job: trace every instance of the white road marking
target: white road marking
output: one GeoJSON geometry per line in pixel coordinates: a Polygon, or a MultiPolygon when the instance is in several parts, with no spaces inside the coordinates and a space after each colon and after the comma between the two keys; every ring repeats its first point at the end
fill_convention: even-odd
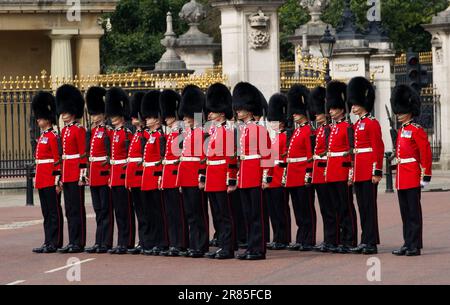
{"type": "MultiPolygon", "coordinates": [[[[0,231],[3,230],[12,230],[19,229],[35,225],[41,224],[43,223],[43,219],[39,219],[41,220],[34,220],[19,222],[13,222],[8,224],[4,224],[0,225],[0,231]]],[[[95,218],[95,214],[87,214],[86,218],[95,218]]],[[[67,222],[65,218],[64,222],[67,222]]]]}
{"type": "Polygon", "coordinates": [[[5,284],[7,285],[17,285],[25,282],[25,280],[19,280],[9,283],[5,284]]]}
{"type": "Polygon", "coordinates": [[[49,273],[52,273],[69,268],[74,266],[77,265],[87,262],[95,260],[97,258],[90,258],[78,262],[74,264],[70,264],[66,265],[65,266],[50,270],[43,272],[47,274],[49,273]]]}

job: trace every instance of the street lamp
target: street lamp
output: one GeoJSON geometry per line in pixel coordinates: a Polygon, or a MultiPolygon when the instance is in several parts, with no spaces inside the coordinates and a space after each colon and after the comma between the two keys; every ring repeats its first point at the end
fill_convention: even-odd
{"type": "Polygon", "coordinates": [[[329,26],[327,26],[323,35],[320,39],[319,42],[321,52],[323,57],[327,59],[326,72],[325,79],[326,83],[330,82],[331,81],[330,72],[330,60],[333,54],[333,52],[334,46],[336,42],[336,38],[332,35],[329,29],[329,26]]]}

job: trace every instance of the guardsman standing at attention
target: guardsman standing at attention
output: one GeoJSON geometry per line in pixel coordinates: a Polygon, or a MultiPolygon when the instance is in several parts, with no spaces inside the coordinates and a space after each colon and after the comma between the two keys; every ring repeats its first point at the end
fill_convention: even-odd
{"type": "Polygon", "coordinates": [[[313,159],[312,157],[313,167],[312,180],[311,182],[317,194],[318,200],[323,222],[323,227],[324,237],[323,242],[314,249],[321,252],[330,252],[335,251],[339,243],[337,226],[338,220],[337,210],[330,197],[328,186],[325,179],[325,169],[327,165],[327,157],[328,143],[330,135],[330,128],[328,122],[328,118],[325,107],[326,91],[325,87],[316,87],[310,94],[309,108],[311,116],[315,117],[316,124],[317,124],[315,145],[313,159]]]}
{"type": "Polygon", "coordinates": [[[339,246],[334,252],[343,254],[350,253],[350,249],[357,246],[357,224],[356,211],[353,202],[353,195],[350,178],[350,170],[352,166],[351,153],[351,138],[353,135],[353,128],[349,122],[345,119],[346,107],[346,84],[338,81],[332,81],[327,85],[326,107],[333,121],[330,134],[328,148],[326,174],[325,174],[331,199],[338,212],[338,223],[340,230],[339,234],[340,238],[339,246]]]}
{"type": "Polygon", "coordinates": [[[96,227],[95,242],[94,246],[85,249],[87,253],[105,253],[112,248],[113,241],[114,221],[114,214],[112,205],[111,190],[108,185],[110,174],[110,169],[109,158],[111,146],[110,137],[112,129],[105,124],[105,105],[104,98],[107,91],[103,88],[94,86],[89,88],[86,94],[86,101],[88,112],[91,118],[92,126],[87,132],[86,140],[89,160],[88,175],[87,183],[89,184],[93,206],[96,216],[96,227]]]}
{"type": "Polygon", "coordinates": [[[286,249],[291,240],[291,218],[289,204],[289,195],[287,191],[283,186],[282,181],[283,175],[286,167],[287,141],[287,135],[285,130],[287,115],[287,96],[277,93],[270,98],[267,118],[274,135],[271,134],[271,149],[272,155],[271,157],[274,161],[273,178],[265,192],[273,234],[273,241],[268,245],[268,249],[275,250],[279,250],[286,249]]]}
{"type": "Polygon", "coordinates": [[[32,109],[34,116],[41,131],[41,134],[37,141],[35,156],[36,169],[35,174],[35,188],[38,190],[44,222],[44,242],[41,247],[32,249],[34,253],[52,253],[56,252],[58,248],[62,247],[63,241],[63,218],[60,200],[60,195],[61,189],[59,185],[60,174],[59,135],[53,128],[56,123],[56,109],[55,98],[51,93],[40,91],[32,98],[32,109]]]}
{"type": "Polygon", "coordinates": [[[375,98],[375,91],[370,81],[363,77],[355,77],[349,83],[347,90],[347,101],[352,107],[352,112],[359,117],[358,121],[354,124],[354,135],[355,143],[353,151],[354,156],[353,173],[353,184],[359,209],[360,220],[361,224],[361,242],[359,246],[351,249],[351,253],[371,255],[377,253],[377,246],[380,242],[378,224],[377,200],[378,184],[382,180],[383,170],[384,146],[380,124],[370,113],[373,109],[375,98]]]}
{"type": "Polygon", "coordinates": [[[421,204],[421,187],[424,187],[430,183],[432,172],[432,153],[426,132],[421,126],[412,122],[413,118],[420,116],[421,102],[419,94],[411,87],[404,85],[400,85],[394,89],[391,100],[392,111],[397,115],[397,119],[402,125],[398,132],[396,150],[397,171],[396,178],[396,188],[397,188],[403,227],[404,244],[400,249],[393,251],[393,255],[404,256],[416,256],[420,255],[423,244],[422,238],[423,224],[421,204]]]}
{"type": "Polygon", "coordinates": [[[159,97],[161,93],[157,90],[152,90],[144,95],[141,106],[141,114],[146,123],[146,128],[144,131],[144,137],[146,141],[144,148],[143,161],[144,172],[142,177],[141,190],[144,214],[148,224],[145,228],[143,243],[143,253],[146,255],[158,255],[162,252],[167,251],[169,245],[167,227],[167,222],[163,203],[162,194],[159,188],[159,184],[162,174],[162,160],[165,154],[166,142],[165,136],[161,127],[159,97]]]}
{"type": "Polygon", "coordinates": [[[205,256],[212,259],[227,259],[234,258],[235,242],[235,237],[233,213],[233,209],[231,199],[231,194],[236,188],[236,159],[234,155],[234,135],[232,130],[228,128],[226,120],[232,118],[231,94],[227,87],[219,82],[210,86],[206,94],[206,110],[208,114],[208,119],[212,124],[206,152],[206,175],[200,175],[199,182],[199,188],[204,190],[207,194],[217,223],[218,243],[219,250],[208,252],[205,256]]]}
{"type": "Polygon", "coordinates": [[[109,182],[118,231],[117,247],[111,249],[107,253],[116,254],[126,254],[128,249],[134,248],[135,242],[135,221],[134,210],[129,192],[125,186],[125,174],[127,162],[127,154],[132,135],[131,131],[124,127],[125,120],[129,119],[130,111],[130,107],[127,94],[120,88],[116,87],[112,87],[107,91],[105,101],[105,114],[109,117],[114,128],[111,134],[111,158],[110,162],[111,166],[110,182],[109,182]]]}
{"type": "Polygon", "coordinates": [[[84,196],[84,187],[86,179],[87,166],[86,151],[86,129],[76,121],[83,117],[84,109],[84,100],[82,94],[75,86],[65,84],[58,88],[56,92],[56,100],[58,112],[65,125],[61,132],[63,155],[62,178],[60,182],[62,186],[63,190],[65,205],[65,212],[68,224],[69,236],[69,244],[65,247],[57,250],[61,253],[79,253],[84,251],[86,240],[86,216],[84,196]]]}
{"type": "Polygon", "coordinates": [[[181,153],[180,144],[181,137],[180,136],[181,130],[178,124],[177,117],[177,113],[181,97],[178,93],[172,90],[163,90],[160,95],[160,106],[163,121],[169,130],[169,134],[166,134],[166,145],[165,154],[163,162],[163,170],[161,184],[160,186],[163,192],[164,206],[168,220],[169,246],[169,250],[161,254],[167,256],[180,256],[185,254],[188,247],[189,237],[188,227],[183,205],[182,197],[176,184],[178,172],[179,157],[181,153]]]}
{"type": "Polygon", "coordinates": [[[208,250],[209,246],[209,227],[205,209],[207,199],[203,190],[199,190],[199,174],[205,174],[206,169],[204,161],[205,157],[203,148],[204,140],[204,133],[202,125],[205,102],[205,96],[201,89],[194,85],[188,85],[183,89],[181,101],[178,111],[179,117],[183,119],[185,127],[183,133],[183,148],[181,152],[180,162],[178,166],[177,185],[181,189],[184,207],[189,228],[189,250],[186,256],[196,258],[203,257],[208,250]]]}
{"type": "Polygon", "coordinates": [[[240,163],[238,175],[238,186],[241,197],[242,206],[243,206],[248,228],[248,246],[245,252],[237,255],[237,259],[250,260],[260,260],[266,258],[265,222],[263,193],[263,189],[267,188],[271,180],[271,171],[274,169],[270,167],[270,147],[271,141],[267,130],[259,127],[254,120],[253,113],[258,112],[257,108],[261,106],[261,94],[259,90],[249,83],[241,82],[234,87],[232,100],[233,109],[237,114],[237,118],[244,123],[240,136],[239,145],[240,143],[239,155],[240,163]]]}
{"type": "Polygon", "coordinates": [[[132,125],[136,128],[128,149],[128,154],[125,183],[126,188],[129,190],[135,211],[138,224],[138,235],[139,241],[136,247],[127,250],[129,254],[141,254],[143,250],[143,246],[142,245],[144,237],[144,232],[148,224],[144,216],[143,205],[141,194],[141,184],[143,172],[142,162],[143,150],[146,141],[144,137],[144,128],[140,113],[141,109],[141,102],[145,92],[135,92],[131,101],[131,114],[130,114],[132,125]]]}
{"type": "Polygon", "coordinates": [[[301,85],[295,85],[288,91],[288,117],[292,118],[296,126],[290,141],[287,153],[287,167],[285,187],[288,189],[291,196],[295,219],[298,228],[295,243],[289,246],[289,250],[308,251],[312,251],[316,243],[316,213],[314,203],[314,189],[309,185],[312,172],[312,165],[309,161],[312,157],[312,143],[313,131],[308,119],[308,110],[309,90],[305,87],[301,85]]]}

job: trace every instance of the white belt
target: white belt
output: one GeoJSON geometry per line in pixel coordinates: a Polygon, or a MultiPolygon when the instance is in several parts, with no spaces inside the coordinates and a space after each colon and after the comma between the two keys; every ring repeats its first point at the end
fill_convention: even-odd
{"type": "Polygon", "coordinates": [[[287,163],[295,163],[304,162],[308,160],[306,157],[302,157],[300,158],[287,158],[287,163]]]}
{"type": "Polygon", "coordinates": [[[178,162],[180,161],[177,159],[175,160],[163,160],[162,163],[164,165],[173,165],[177,163],[178,162]]]}
{"type": "Polygon", "coordinates": [[[143,159],[139,157],[135,157],[137,158],[128,158],[127,161],[130,162],[142,162],[143,159]]]}
{"type": "Polygon", "coordinates": [[[155,161],[157,162],[144,162],[143,165],[145,167],[150,167],[159,165],[161,162],[159,161],[155,161]]]}
{"type": "Polygon", "coordinates": [[[72,155],[62,155],[62,159],[64,160],[75,159],[80,158],[80,154],[74,154],[72,155]]]}
{"type": "Polygon", "coordinates": [[[39,165],[40,164],[47,164],[56,162],[53,160],[55,159],[37,159],[39,160],[35,160],[35,164],[39,165]]]}
{"type": "Polygon", "coordinates": [[[180,161],[191,162],[197,161],[201,161],[201,158],[197,157],[180,157],[180,161]]]}
{"type": "Polygon", "coordinates": [[[116,165],[125,164],[127,163],[127,159],[123,159],[119,160],[110,160],[110,164],[112,165],[116,165]]]}
{"type": "Polygon", "coordinates": [[[347,156],[348,154],[348,152],[346,151],[344,152],[331,152],[327,155],[330,157],[340,157],[347,156]]]}
{"type": "Polygon", "coordinates": [[[313,156],[313,160],[321,160],[326,161],[328,159],[327,156],[323,156],[315,155],[313,156]]]}
{"type": "Polygon", "coordinates": [[[211,166],[218,165],[226,164],[226,160],[219,160],[213,161],[207,160],[206,163],[208,165],[213,165],[211,166]]]}
{"type": "Polygon", "coordinates": [[[101,156],[103,157],[89,157],[89,161],[91,162],[95,162],[106,161],[107,159],[107,157],[105,156],[101,156]]]}
{"type": "Polygon", "coordinates": [[[278,165],[285,162],[286,161],[280,160],[275,160],[274,163],[276,165],[278,165]]]}
{"type": "Polygon", "coordinates": [[[401,158],[397,158],[397,164],[404,164],[417,162],[418,161],[414,158],[407,158],[403,159],[401,158]]]}
{"type": "Polygon", "coordinates": [[[371,148],[356,148],[353,150],[354,154],[365,153],[373,152],[373,149],[371,148]]]}
{"type": "Polygon", "coordinates": [[[259,159],[262,157],[259,155],[241,155],[240,158],[240,160],[250,160],[259,159]]]}

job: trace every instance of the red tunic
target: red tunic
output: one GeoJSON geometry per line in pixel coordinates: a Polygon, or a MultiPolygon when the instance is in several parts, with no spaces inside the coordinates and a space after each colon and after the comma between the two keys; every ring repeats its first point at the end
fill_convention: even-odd
{"type": "Polygon", "coordinates": [[[430,181],[432,173],[432,154],[429,141],[426,133],[422,127],[414,123],[408,123],[403,125],[398,132],[397,143],[396,147],[397,167],[396,186],[398,190],[410,189],[419,187],[421,180],[430,181]]]}
{"type": "Polygon", "coordinates": [[[287,137],[286,132],[276,133],[276,136],[272,139],[271,144],[272,155],[271,156],[274,162],[273,174],[272,175],[272,180],[269,185],[269,188],[278,188],[283,186],[282,182],[285,169],[282,165],[286,163],[287,142],[287,137]]]}
{"type": "Polygon", "coordinates": [[[119,186],[125,186],[125,174],[127,162],[127,157],[126,140],[131,141],[132,133],[127,128],[121,127],[113,130],[111,134],[111,168],[110,187],[119,186]]]}
{"type": "Polygon", "coordinates": [[[331,125],[331,130],[329,140],[328,158],[327,162],[326,175],[326,182],[339,182],[348,181],[349,177],[349,171],[351,167],[351,156],[349,155],[350,147],[348,135],[349,122],[342,120],[331,125]],[[347,153],[346,155],[342,156],[343,153],[347,153]]]}
{"type": "Polygon", "coordinates": [[[144,132],[143,130],[139,129],[134,134],[130,143],[128,154],[128,162],[126,170],[126,177],[125,184],[128,189],[133,188],[140,188],[142,179],[143,172],[142,159],[142,139],[144,132]]]}
{"type": "Polygon", "coordinates": [[[312,163],[307,161],[312,157],[312,146],[311,142],[312,128],[308,123],[305,123],[296,129],[291,139],[287,153],[287,161],[288,165],[287,170],[287,174],[285,187],[297,187],[305,185],[305,181],[306,173],[312,171],[312,163]]]}
{"type": "Polygon", "coordinates": [[[57,132],[50,128],[41,133],[37,143],[35,154],[35,158],[37,161],[35,173],[35,188],[40,189],[53,186],[57,183],[56,176],[60,175],[60,168],[59,161],[60,159],[58,147],[58,136],[57,132]]]}
{"type": "Polygon", "coordinates": [[[86,148],[85,150],[86,143],[86,132],[85,128],[78,123],[74,122],[63,128],[61,133],[62,139],[63,154],[62,181],[63,183],[76,182],[80,180],[80,168],[86,168],[87,161],[86,156],[86,148]]]}
{"type": "Polygon", "coordinates": [[[178,161],[181,154],[181,150],[179,147],[179,137],[180,133],[178,127],[171,130],[170,134],[166,135],[166,145],[165,154],[163,162],[163,169],[161,187],[163,189],[169,189],[177,187],[176,183],[178,171],[178,161]]]}
{"type": "Polygon", "coordinates": [[[110,172],[110,165],[107,159],[108,154],[107,149],[109,149],[105,144],[105,139],[110,137],[112,130],[104,125],[101,125],[96,127],[91,130],[90,148],[89,159],[90,157],[89,174],[89,182],[90,186],[101,186],[108,185],[109,178],[110,172]],[[97,160],[95,158],[101,158],[97,160]]]}
{"type": "Polygon", "coordinates": [[[204,162],[200,162],[205,159],[205,156],[203,147],[204,141],[204,135],[203,128],[199,127],[192,129],[187,129],[184,133],[183,147],[181,154],[180,162],[178,166],[178,173],[177,178],[176,185],[180,187],[198,187],[199,179],[199,175],[201,172],[201,170],[205,170],[206,166],[204,162]]]}
{"type": "Polygon", "coordinates": [[[382,176],[383,161],[384,155],[384,144],[382,138],[381,127],[378,121],[373,117],[368,114],[359,119],[354,126],[355,150],[353,177],[353,182],[370,181],[373,176],[382,176]],[[362,150],[359,153],[358,150],[362,150]]]}
{"type": "Polygon", "coordinates": [[[325,174],[325,169],[327,165],[327,156],[323,154],[325,154],[327,150],[328,146],[327,139],[327,132],[329,136],[330,131],[330,127],[327,125],[321,125],[316,131],[316,140],[314,152],[314,157],[312,179],[312,184],[322,184],[326,183],[325,174]]]}
{"type": "Polygon", "coordinates": [[[160,141],[165,137],[162,132],[163,131],[158,130],[152,131],[146,130],[144,132],[144,136],[147,140],[144,149],[144,169],[141,184],[141,190],[143,191],[158,190],[158,181],[162,175],[161,154],[161,149],[160,145],[165,145],[160,141]]]}

